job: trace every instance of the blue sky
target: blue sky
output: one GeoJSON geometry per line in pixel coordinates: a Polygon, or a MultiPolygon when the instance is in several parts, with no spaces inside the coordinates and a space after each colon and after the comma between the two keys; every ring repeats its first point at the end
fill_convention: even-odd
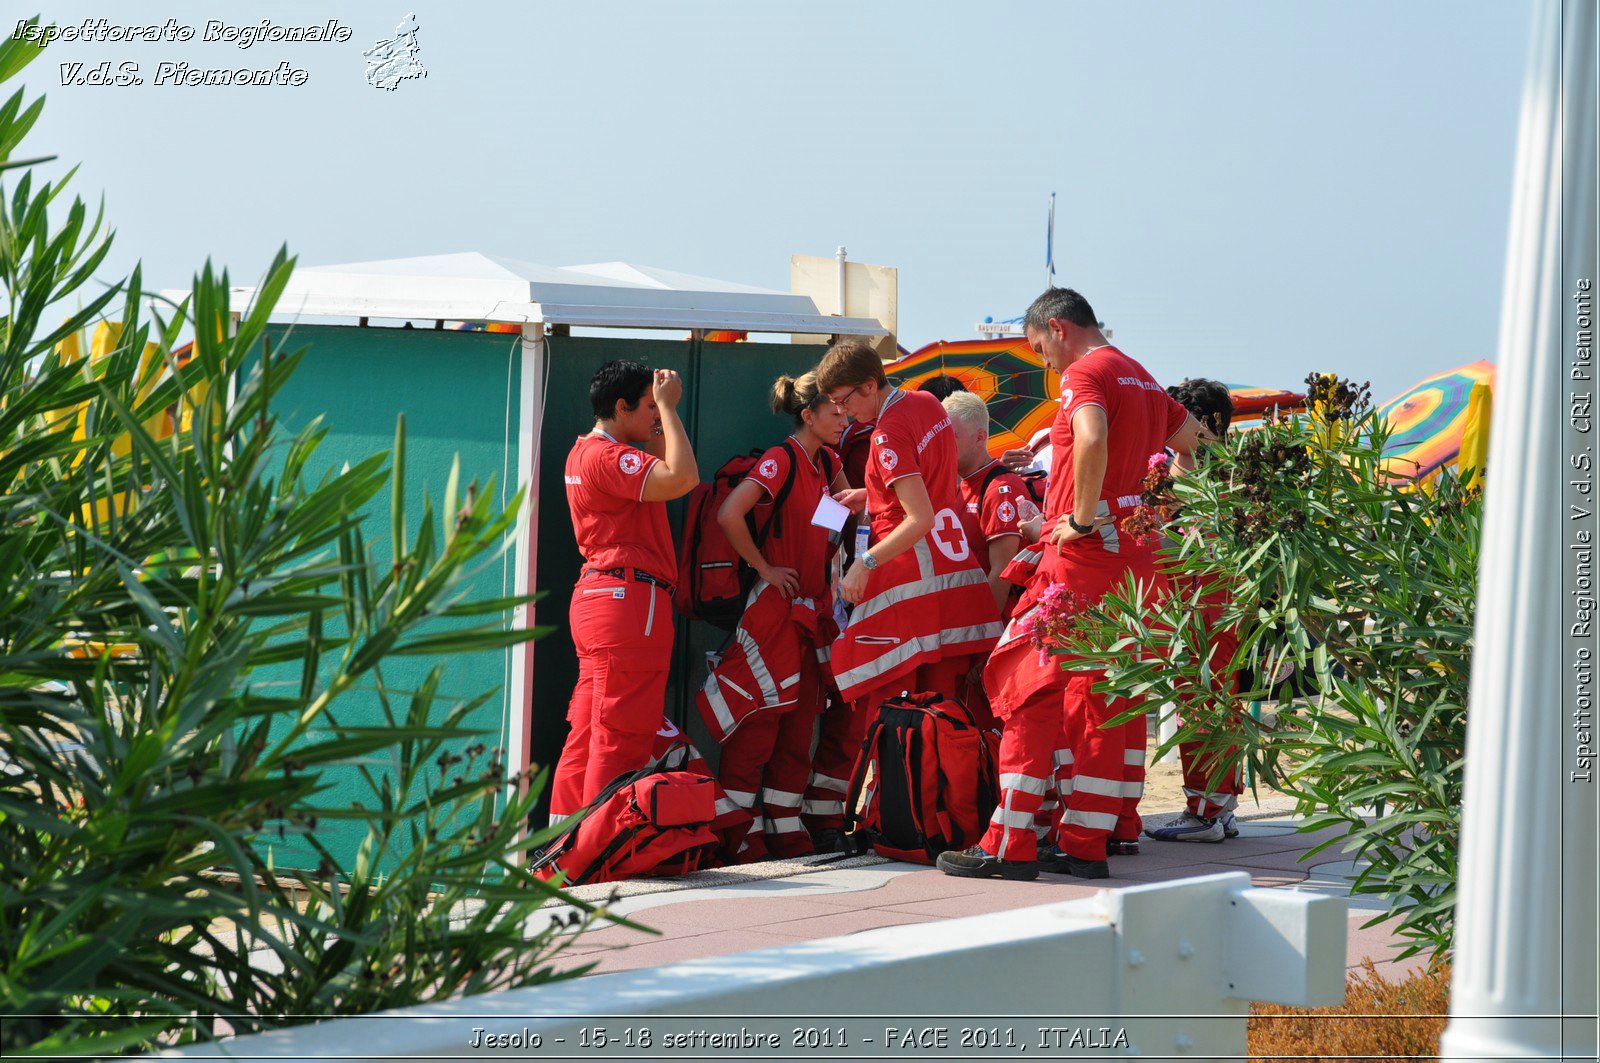
{"type": "Polygon", "coordinates": [[[207,256],[254,280],[281,242],[308,265],[474,249],[551,265],[619,259],[783,289],[791,253],[829,255],[842,243],[854,259],[899,267],[903,344],[972,337],[976,321],[1019,313],[1042,287],[1046,197],[1057,192],[1056,279],[1085,293],[1125,349],[1165,381],[1192,375],[1291,387],[1316,368],[1371,380],[1382,398],[1432,371],[1495,354],[1514,142],[1532,8],[1520,0],[1386,3],[822,2],[349,3],[102,3],[50,5],[55,21],[227,23],[341,21],[354,31],[348,44],[54,43],[24,77],[49,103],[27,147],[81,163],[78,194],[104,198],[119,235],[108,278],[142,258],[152,287],[179,286],[207,256]],[[361,53],[414,10],[428,77],[384,93],[364,84],[361,53]],[[203,66],[304,67],[302,87],[159,87],[148,82],[163,59],[203,66]],[[135,87],[61,86],[60,62],[138,62],[148,83],[135,87]]]}

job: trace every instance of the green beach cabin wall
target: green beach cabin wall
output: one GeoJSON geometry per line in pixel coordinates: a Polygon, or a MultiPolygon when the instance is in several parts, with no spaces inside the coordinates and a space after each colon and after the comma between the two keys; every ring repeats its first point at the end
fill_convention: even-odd
{"type": "MultiPolygon", "coordinates": [[[[442,537],[439,512],[452,463],[459,454],[461,490],[475,479],[481,492],[493,479],[500,504],[509,502],[525,469],[518,461],[519,424],[523,421],[520,336],[480,332],[274,324],[267,329],[272,350],[310,349],[274,401],[286,437],[320,416],[328,434],[305,472],[309,479],[393,447],[398,414],[406,419],[405,513],[412,537],[422,517],[424,496],[433,500],[435,531],[442,537]]],[[[493,693],[468,715],[467,724],[482,731],[485,745],[511,750],[514,743],[511,651],[450,655],[441,684],[440,705],[493,693]]],[[[359,768],[378,776],[390,772],[391,754],[382,750],[360,763],[329,766],[324,777],[334,784],[317,803],[338,809],[356,801],[371,805],[374,797],[359,768]]],[[[403,716],[409,695],[438,661],[435,657],[392,657],[382,665],[382,680],[398,715],[403,716]]],[[[370,677],[332,705],[333,716],[343,725],[378,726],[385,720],[375,682],[370,677]]],[[[510,550],[464,581],[474,598],[504,597],[516,593],[516,555],[510,550]]],[[[392,557],[391,492],[386,486],[370,504],[361,532],[379,560],[392,557]]],[[[341,861],[352,859],[363,837],[358,827],[326,816],[318,821],[318,840],[341,861]]],[[[303,838],[289,832],[265,843],[276,866],[315,868],[320,860],[303,838]]],[[[255,683],[299,684],[298,664],[256,677],[255,683]]],[[[307,745],[327,737],[324,722],[305,735],[307,745]]]]}
{"type": "MultiPolygon", "coordinates": [[[[274,349],[310,349],[275,401],[286,434],[320,416],[328,432],[308,476],[393,448],[397,415],[407,417],[406,515],[413,534],[426,496],[435,503],[435,520],[453,460],[461,458],[461,484],[494,482],[502,505],[525,479],[532,484],[534,535],[473,574],[468,584],[474,597],[512,596],[529,584],[545,593],[531,620],[554,630],[534,645],[448,658],[442,688],[459,700],[493,692],[468,718],[487,744],[507,750],[509,766],[554,765],[566,736],[566,708],[576,677],[576,661],[566,617],[580,563],[564,494],[563,467],[573,441],[594,424],[587,394],[589,380],[602,362],[618,357],[679,371],[686,385],[682,414],[705,479],[733,454],[772,445],[790,433],[793,423],[769,412],[771,382],[781,373],[798,374],[812,368],[824,348],[808,345],[566,337],[495,333],[334,325],[272,325],[267,336],[274,349]]],[[[693,694],[705,676],[705,654],[722,646],[726,633],[679,617],[672,673],[664,710],[714,760],[716,755],[693,712],[693,694]]],[[[361,768],[375,777],[389,771],[389,754],[379,753],[358,764],[326,768],[332,787],[321,800],[327,808],[374,800],[361,768]]],[[[344,725],[381,726],[385,718],[375,684],[369,683],[335,703],[335,719],[344,725]]],[[[385,663],[382,678],[393,702],[403,698],[439,660],[408,656],[385,663]]],[[[373,501],[361,531],[380,559],[392,555],[388,489],[373,501]]],[[[279,867],[316,867],[317,857],[304,839],[290,833],[267,843],[279,867]]],[[[318,824],[318,840],[340,859],[351,859],[361,840],[355,828],[327,818],[318,824]]],[[[298,684],[298,670],[285,669],[261,681],[298,684]]],[[[675,538],[681,533],[682,501],[668,505],[675,538]]],[[[325,737],[314,729],[305,742],[325,737]]]]}

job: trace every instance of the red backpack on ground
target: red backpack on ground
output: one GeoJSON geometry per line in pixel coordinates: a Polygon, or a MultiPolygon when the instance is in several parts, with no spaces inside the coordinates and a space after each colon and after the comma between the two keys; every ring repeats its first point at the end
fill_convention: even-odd
{"type": "Polygon", "coordinates": [[[965,849],[981,840],[998,800],[998,735],[979,728],[962,702],[932,692],[896,697],[883,702],[866,735],[846,799],[844,829],[885,857],[932,865],[941,851],[965,849]]]}
{"type": "MultiPolygon", "coordinates": [[[[732,458],[717,470],[709,482],[700,484],[688,495],[673,603],[682,615],[704,621],[731,633],[737,625],[755,581],[754,572],[733,547],[716,518],[722,503],[754,468],[767,448],[758,448],[732,458]]],[[[789,449],[789,471],[778,490],[763,523],[758,526],[755,509],[746,515],[747,524],[758,549],[774,531],[781,535],[777,513],[792,490],[797,462],[808,460],[789,439],[781,444],[789,449]]]]}
{"type": "MultiPolygon", "coordinates": [[[[719,842],[716,865],[733,861],[748,834],[753,818],[752,813],[734,803],[718,781],[715,789],[716,815],[710,825],[719,842]]],[[[661,762],[670,764],[677,770],[714,778],[714,774],[701,753],[684,732],[671,721],[664,718],[655,740],[652,757],[661,762]]]]}
{"type": "Polygon", "coordinates": [[[618,776],[580,814],[577,823],[538,854],[529,870],[544,881],[562,874],[566,885],[580,885],[642,877],[683,874],[713,865],[723,839],[713,827],[722,790],[714,778],[693,772],[667,769],[669,764],[687,757],[687,747],[679,745],[662,757],[635,772],[618,776]]]}

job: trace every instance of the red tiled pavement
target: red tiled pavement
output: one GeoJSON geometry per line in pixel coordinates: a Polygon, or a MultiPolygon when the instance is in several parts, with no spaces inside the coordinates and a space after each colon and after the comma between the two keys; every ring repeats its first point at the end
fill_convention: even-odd
{"type": "MultiPolygon", "coordinates": [[[[1257,886],[1291,888],[1303,884],[1318,865],[1340,863],[1350,859],[1336,844],[1304,862],[1298,858],[1309,848],[1339,832],[1321,831],[1305,835],[1273,832],[1261,824],[1244,824],[1247,836],[1217,844],[1181,844],[1144,840],[1140,856],[1112,858],[1113,879],[1089,882],[1047,873],[1034,882],[964,879],[901,864],[823,871],[743,886],[718,888],[713,895],[697,898],[693,889],[643,898],[620,906],[635,921],[662,931],[658,937],[619,927],[586,933],[564,956],[563,966],[598,961],[598,971],[633,969],[843,935],[883,926],[913,924],[1090,897],[1095,891],[1226,872],[1248,872],[1257,886]],[[837,892],[820,892],[827,885],[837,892]]],[[[1352,911],[1348,958],[1353,967],[1370,955],[1385,973],[1402,973],[1420,960],[1393,965],[1395,939],[1387,924],[1361,930],[1372,911],[1352,911]]]]}

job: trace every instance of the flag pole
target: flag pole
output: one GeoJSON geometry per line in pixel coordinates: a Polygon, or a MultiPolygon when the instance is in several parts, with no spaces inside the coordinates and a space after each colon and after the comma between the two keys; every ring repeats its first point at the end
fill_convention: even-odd
{"type": "Polygon", "coordinates": [[[1055,270],[1053,258],[1053,243],[1056,193],[1052,192],[1049,198],[1047,229],[1046,258],[1047,288],[1053,288],[1055,281],[1055,270]]]}

